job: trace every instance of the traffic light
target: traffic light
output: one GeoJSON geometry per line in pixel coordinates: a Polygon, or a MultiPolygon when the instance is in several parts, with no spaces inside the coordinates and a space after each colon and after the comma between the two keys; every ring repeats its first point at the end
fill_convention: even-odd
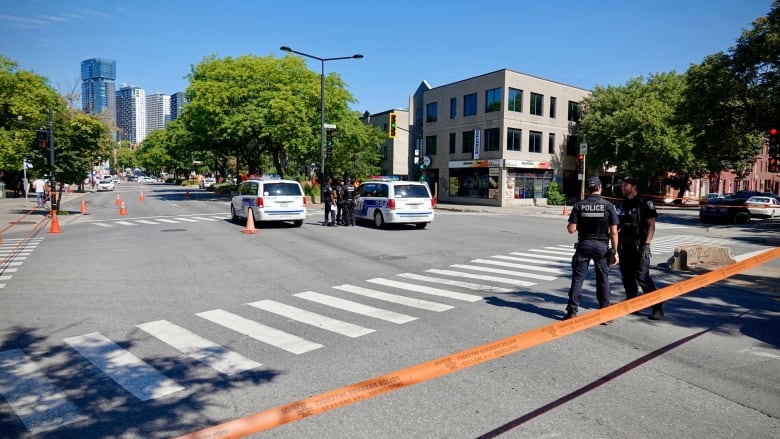
{"type": "Polygon", "coordinates": [[[38,147],[45,150],[47,148],[48,144],[48,132],[47,130],[43,128],[39,128],[36,132],[36,139],[38,147]]]}
{"type": "Polygon", "coordinates": [[[780,131],[775,128],[769,128],[769,143],[768,154],[770,158],[772,157],[777,158],[780,153],[780,131]]]}
{"type": "Polygon", "coordinates": [[[582,154],[578,154],[577,159],[576,168],[578,173],[582,173],[584,170],[584,162],[585,156],[582,154]]]}
{"type": "Polygon", "coordinates": [[[771,155],[768,159],[768,166],[767,171],[771,173],[776,173],[780,172],[780,170],[778,167],[778,158],[771,155]]]}
{"type": "Polygon", "coordinates": [[[389,117],[388,130],[388,134],[389,138],[394,139],[396,135],[397,121],[397,115],[394,113],[390,113],[389,117]]]}
{"type": "Polygon", "coordinates": [[[335,130],[329,129],[326,132],[326,157],[331,159],[332,155],[333,145],[334,145],[333,138],[333,131],[335,130]]]}

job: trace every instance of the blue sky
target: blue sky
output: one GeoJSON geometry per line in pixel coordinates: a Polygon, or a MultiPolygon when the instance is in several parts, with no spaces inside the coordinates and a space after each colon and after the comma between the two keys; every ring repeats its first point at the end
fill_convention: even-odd
{"type": "MultiPolygon", "coordinates": [[[[67,0],[0,0],[0,53],[18,63],[22,70],[31,70],[48,78],[51,85],[62,93],[75,87],[80,92],[80,62],[97,56],[117,61],[117,83],[132,84],[151,92],[173,93],[187,88],[186,74],[206,56],[285,56],[278,47],[283,46],[324,58],[364,54],[364,59],[326,62],[326,73],[339,72],[357,101],[352,109],[374,113],[408,106],[408,98],[424,80],[434,87],[504,68],[587,89],[600,85],[624,85],[630,78],[674,70],[680,73],[707,56],[734,46],[743,29],[751,29],[753,20],[770,12],[771,0],[576,0],[524,1],[520,0],[444,1],[317,1],[307,0],[289,1],[67,0]]],[[[319,73],[320,61],[309,60],[309,67],[319,73]]]]}

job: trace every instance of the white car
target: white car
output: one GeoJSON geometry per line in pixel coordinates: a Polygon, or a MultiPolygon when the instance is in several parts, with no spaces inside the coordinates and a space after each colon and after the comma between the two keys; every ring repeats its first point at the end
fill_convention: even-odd
{"type": "Polygon", "coordinates": [[[414,224],[418,229],[423,229],[434,220],[434,208],[437,201],[432,197],[427,183],[391,180],[373,180],[361,184],[356,191],[355,208],[354,214],[356,219],[372,221],[377,228],[383,228],[388,224],[414,224]]]}
{"type": "Polygon", "coordinates": [[[751,217],[773,218],[780,213],[780,203],[776,198],[767,196],[751,196],[745,203],[745,207],[747,207],[751,217]]]}
{"type": "Polygon", "coordinates": [[[200,183],[199,185],[201,189],[207,189],[211,187],[216,182],[215,178],[211,177],[205,177],[201,178],[200,183]]]}
{"type": "Polygon", "coordinates": [[[296,228],[302,226],[307,214],[306,197],[301,186],[297,181],[289,180],[274,180],[254,179],[242,182],[238,187],[237,194],[231,199],[231,218],[236,223],[246,223],[251,208],[254,222],[279,221],[291,221],[296,228]]]}
{"type": "Polygon", "coordinates": [[[112,191],[115,189],[115,185],[109,176],[109,178],[107,179],[101,179],[97,184],[97,191],[108,190],[112,191]]]}

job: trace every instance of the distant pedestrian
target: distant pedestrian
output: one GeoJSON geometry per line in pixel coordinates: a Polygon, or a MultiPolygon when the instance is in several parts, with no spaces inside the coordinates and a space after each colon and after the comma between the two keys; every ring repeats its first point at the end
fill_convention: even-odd
{"type": "Polygon", "coordinates": [[[324,205],[324,219],[323,226],[335,226],[336,203],[335,205],[336,198],[335,197],[334,190],[331,185],[333,180],[329,177],[328,177],[325,184],[322,189],[322,193],[324,205]]]}
{"type": "Polygon", "coordinates": [[[343,199],[343,208],[344,216],[343,220],[345,226],[354,226],[355,224],[354,210],[355,204],[355,193],[356,191],[349,178],[346,178],[342,197],[343,199]]]}
{"type": "Polygon", "coordinates": [[[596,276],[596,294],[599,305],[602,308],[610,305],[609,267],[617,264],[616,249],[618,245],[618,227],[619,219],[614,205],[601,197],[602,186],[600,179],[594,176],[587,179],[587,190],[589,194],[585,199],[575,203],[569,216],[567,230],[570,234],[577,232],[578,236],[575,253],[572,259],[572,278],[564,320],[577,316],[581,300],[583,283],[586,277],[590,260],[594,261],[596,276]]]}
{"type": "Polygon", "coordinates": [[[36,197],[37,208],[46,208],[45,201],[45,196],[47,189],[47,185],[45,181],[39,177],[34,180],[32,184],[36,197]]]}
{"type": "Polygon", "coordinates": [[[336,224],[342,226],[340,225],[344,225],[344,202],[343,198],[344,190],[344,177],[339,178],[338,182],[334,189],[334,193],[336,198],[337,211],[336,216],[336,224]]]}
{"type": "MultiPolygon", "coordinates": [[[[639,286],[644,294],[657,290],[650,276],[649,271],[651,260],[651,244],[654,236],[656,219],[658,215],[657,211],[652,200],[639,194],[637,190],[639,179],[627,175],[621,182],[621,188],[624,198],[618,205],[618,213],[620,220],[619,233],[620,245],[618,249],[621,261],[620,270],[627,300],[634,298],[638,295],[639,286]]],[[[662,302],[652,306],[652,312],[649,319],[661,320],[664,315],[662,302]]]]}

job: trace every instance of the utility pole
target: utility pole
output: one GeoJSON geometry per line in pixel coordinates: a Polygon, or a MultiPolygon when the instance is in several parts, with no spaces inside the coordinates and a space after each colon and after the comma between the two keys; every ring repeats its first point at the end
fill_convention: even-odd
{"type": "Polygon", "coordinates": [[[53,111],[50,107],[49,112],[48,130],[49,142],[50,175],[51,187],[50,193],[51,195],[51,205],[52,211],[59,211],[59,205],[56,190],[55,167],[54,141],[53,124],[53,111]]]}

